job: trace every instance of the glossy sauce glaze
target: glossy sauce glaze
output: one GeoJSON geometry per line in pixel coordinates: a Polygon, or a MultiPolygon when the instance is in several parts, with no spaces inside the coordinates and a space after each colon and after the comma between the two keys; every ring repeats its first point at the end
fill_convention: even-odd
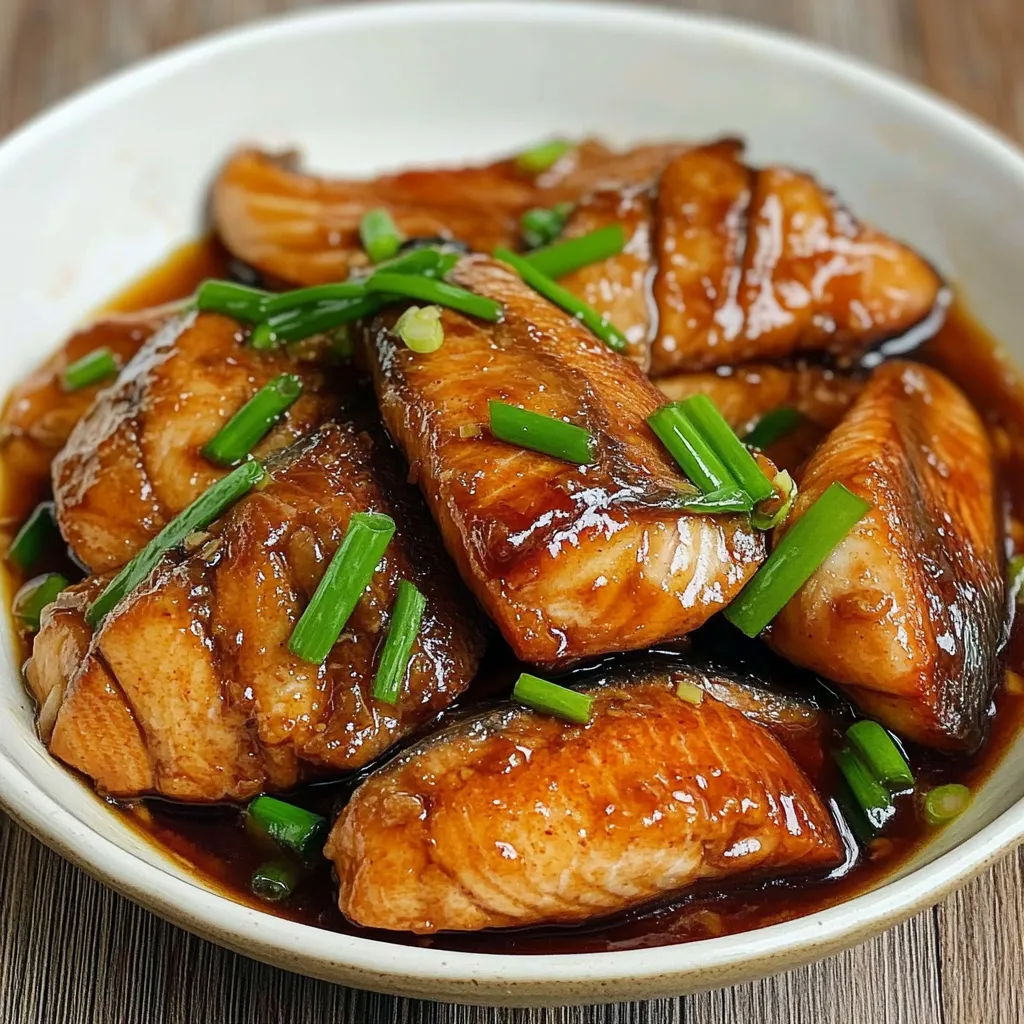
{"type": "MultiPolygon", "coordinates": [[[[729,934],[784,921],[839,903],[878,883],[932,835],[913,797],[901,797],[886,833],[858,856],[848,834],[846,863],[818,877],[749,882],[722,894],[713,883],[702,883],[677,900],[576,926],[427,935],[365,930],[346,922],[336,906],[337,885],[326,860],[309,873],[286,905],[262,903],[248,891],[251,873],[273,853],[247,828],[238,806],[223,805],[199,809],[158,799],[112,804],[126,819],[203,880],[235,900],[296,921],[391,942],[493,953],[562,953],[640,948],[729,934]]],[[[999,347],[954,304],[940,333],[912,356],[948,372],[972,399],[989,429],[1009,499],[1008,538],[1014,550],[1024,546],[1024,382],[999,347]]],[[[823,754],[851,720],[850,705],[810,673],[787,664],[756,641],[746,641],[724,623],[712,620],[679,649],[665,651],[664,658],[707,662],[756,675],[787,690],[810,692],[829,713],[828,737],[793,741],[790,750],[795,760],[825,797],[836,789],[833,760],[823,754]]],[[[910,746],[907,752],[921,791],[949,781],[978,787],[1012,742],[1024,717],[1024,631],[1017,622],[1006,651],[1007,682],[995,695],[988,740],[978,753],[952,759],[910,746]]],[[[107,310],[127,313],[187,296],[204,277],[229,275],[238,270],[215,244],[200,243],[187,247],[112,303],[107,310]]],[[[34,465],[9,432],[2,451],[3,487],[2,525],[8,540],[31,508],[49,495],[49,479],[38,459],[34,465]]],[[[508,694],[522,667],[504,644],[495,640],[470,690],[440,717],[448,721],[467,706],[508,694]]],[[[288,795],[288,799],[334,819],[365,771],[339,781],[306,785],[288,795]]],[[[74,580],[83,575],[63,550],[53,550],[35,571],[59,569],[74,580]]],[[[8,597],[25,581],[7,563],[3,563],[8,597]]],[[[628,655],[570,674],[581,681],[610,663],[628,662],[628,655]]],[[[89,348],[88,331],[77,341],[76,358],[89,348]]],[[[54,373],[57,357],[38,372],[54,373]]],[[[24,655],[28,656],[30,637],[22,635],[24,655]]],[[[93,347],[110,343],[109,338],[97,337],[93,347]]]]}

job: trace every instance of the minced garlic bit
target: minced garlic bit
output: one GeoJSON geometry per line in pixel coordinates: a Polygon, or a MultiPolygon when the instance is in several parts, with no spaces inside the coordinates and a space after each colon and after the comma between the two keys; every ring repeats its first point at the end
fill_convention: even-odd
{"type": "Polygon", "coordinates": [[[677,684],[676,691],[676,695],[681,699],[689,703],[697,705],[702,703],[704,696],[704,692],[702,688],[693,683],[686,680],[682,680],[677,684]]]}

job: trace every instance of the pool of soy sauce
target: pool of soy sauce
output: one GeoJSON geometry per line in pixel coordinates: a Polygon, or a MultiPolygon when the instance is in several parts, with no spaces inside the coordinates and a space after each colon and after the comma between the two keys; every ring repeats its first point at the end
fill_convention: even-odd
{"type": "MultiPolygon", "coordinates": [[[[834,905],[878,884],[933,835],[913,795],[896,798],[896,813],[882,837],[858,851],[846,826],[849,855],[845,864],[823,877],[758,880],[722,892],[711,886],[694,888],[683,898],[579,926],[425,936],[370,931],[347,923],[336,907],[336,885],[326,860],[310,868],[287,903],[263,903],[248,890],[252,872],[276,852],[249,827],[237,806],[196,807],[155,799],[111,804],[133,825],[209,885],[233,899],[302,923],[397,943],[490,953],[564,953],[642,948],[735,933],[792,919],[834,905]]],[[[948,372],[968,394],[988,423],[1003,473],[1008,498],[1008,548],[1024,548],[1024,382],[994,342],[955,302],[940,333],[912,356],[948,372]]],[[[748,641],[726,625],[713,621],[662,657],[715,664],[757,676],[787,691],[807,695],[828,711],[827,735],[790,744],[794,757],[823,794],[836,793],[838,784],[829,751],[853,717],[850,707],[830,686],[772,655],[759,641],[748,641]]],[[[1006,651],[1007,682],[994,697],[989,738],[978,754],[952,759],[910,746],[906,751],[922,791],[948,781],[978,787],[1013,742],[1024,719],[1024,629],[1014,627],[1006,651]]],[[[235,269],[216,243],[204,240],[186,247],[111,303],[108,311],[130,312],[188,296],[205,277],[232,275],[235,269]]],[[[0,446],[3,485],[0,527],[9,538],[34,505],[48,496],[46,465],[34,464],[12,444],[0,446]]],[[[522,667],[502,641],[495,639],[477,679],[457,704],[440,717],[448,722],[470,707],[508,694],[522,667]]],[[[368,770],[348,778],[304,785],[284,798],[332,819],[368,770]]],[[[56,546],[36,572],[60,570],[74,580],[82,574],[56,546]]],[[[6,593],[11,596],[25,580],[5,564],[6,593]]],[[[36,373],[58,372],[59,353],[36,373]]],[[[576,671],[601,671],[617,659],[576,671]]],[[[32,638],[21,634],[26,658],[32,638]]]]}

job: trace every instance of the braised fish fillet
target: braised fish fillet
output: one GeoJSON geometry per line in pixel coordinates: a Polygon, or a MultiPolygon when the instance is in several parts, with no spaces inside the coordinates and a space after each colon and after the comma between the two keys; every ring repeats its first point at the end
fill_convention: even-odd
{"type": "Polygon", "coordinates": [[[304,393],[253,452],[261,458],[310,432],[338,409],[338,387],[327,387],[321,366],[285,350],[258,351],[245,344],[243,328],[233,319],[205,313],[178,317],[149,339],[113,384],[97,396],[90,409],[76,424],[65,447],[53,460],[52,479],[58,522],[69,547],[83,564],[97,573],[119,567],[131,558],[159,529],[228,471],[202,456],[201,449],[261,387],[283,372],[295,373],[303,380],[304,393]]]}
{"type": "Polygon", "coordinates": [[[801,491],[788,525],[792,525],[833,481],[838,481],[874,506],[775,619],[767,632],[768,643],[784,656],[839,683],[862,709],[908,739],[945,750],[968,750],[980,743],[993,687],[999,675],[998,652],[1005,618],[1004,587],[993,456],[985,428],[969,402],[947,378],[923,365],[894,360],[879,367],[847,415],[811,458],[799,482],[801,491]]]}
{"type": "Polygon", "coordinates": [[[103,579],[68,591],[46,612],[26,674],[43,711],[40,723],[52,754],[91,777],[101,792],[122,797],[151,793],[188,801],[241,800],[264,790],[285,790],[307,778],[359,768],[449,704],[469,684],[484,646],[472,606],[446,561],[418,495],[404,480],[404,469],[382,432],[377,439],[351,425],[331,423],[268,463],[273,482],[249,495],[191,544],[191,554],[165,563],[105,619],[94,637],[84,624],[84,610],[103,579]],[[323,666],[310,665],[293,656],[286,647],[293,628],[339,544],[352,512],[381,511],[394,517],[398,528],[369,586],[323,666]],[[371,696],[376,660],[400,579],[411,580],[428,600],[397,705],[381,704],[371,696]]]}
{"type": "Polygon", "coordinates": [[[578,922],[622,911],[684,890],[702,880],[824,872],[842,862],[843,848],[832,819],[807,779],[772,732],[706,691],[695,704],[692,688],[717,683],[700,672],[656,670],[582,687],[595,698],[589,726],[580,727],[509,704],[452,726],[397,756],[360,785],[337,821],[325,849],[338,874],[340,910],[357,925],[421,933],[578,922]],[[676,695],[680,681],[690,688],[689,701],[676,695]]]}
{"type": "Polygon", "coordinates": [[[653,289],[660,319],[652,353],[652,374],[658,376],[680,370],[696,370],[758,359],[771,360],[812,349],[851,359],[879,340],[905,332],[934,310],[942,283],[933,269],[914,251],[859,222],[808,175],[779,166],[755,170],[740,162],[741,143],[728,140],[689,150],[673,159],[661,176],[656,207],[659,269],[653,289]]]}
{"type": "Polygon", "coordinates": [[[429,355],[416,355],[392,335],[393,315],[377,318],[365,331],[383,420],[412,467],[450,552],[466,581],[521,660],[557,664],[617,650],[637,649],[689,632],[730,601],[756,569],[763,556],[763,538],[739,517],[693,515],[680,508],[689,487],[644,421],[664,400],[634,364],[613,352],[574,319],[547,302],[504,266],[481,256],[462,259],[451,278],[459,284],[505,304],[504,323],[489,324],[444,310],[445,345],[429,355]],[[585,427],[594,437],[595,464],[579,466],[496,440],[489,432],[488,401],[494,398],[585,427]]]}

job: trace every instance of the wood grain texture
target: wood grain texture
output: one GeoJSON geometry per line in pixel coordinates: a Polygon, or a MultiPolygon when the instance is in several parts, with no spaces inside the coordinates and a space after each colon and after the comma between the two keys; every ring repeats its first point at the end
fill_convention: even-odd
{"type": "MultiPolygon", "coordinates": [[[[863,946],[801,970],[742,986],[678,1000],[535,1011],[481,1009],[412,1002],[331,986],[257,964],[186,934],[109,891],[53,854],[0,814],[0,1022],[138,1022],[400,1024],[829,1024],[1016,1024],[1024,1018],[1024,853],[1007,859],[946,902],[863,946]]],[[[804,35],[927,83],[1016,138],[1024,140],[1024,2],[1020,0],[678,0],[673,6],[740,17],[804,35]]],[[[138,58],[216,29],[303,4],[282,0],[0,0],[0,136],[72,91],[138,58]]]]}

